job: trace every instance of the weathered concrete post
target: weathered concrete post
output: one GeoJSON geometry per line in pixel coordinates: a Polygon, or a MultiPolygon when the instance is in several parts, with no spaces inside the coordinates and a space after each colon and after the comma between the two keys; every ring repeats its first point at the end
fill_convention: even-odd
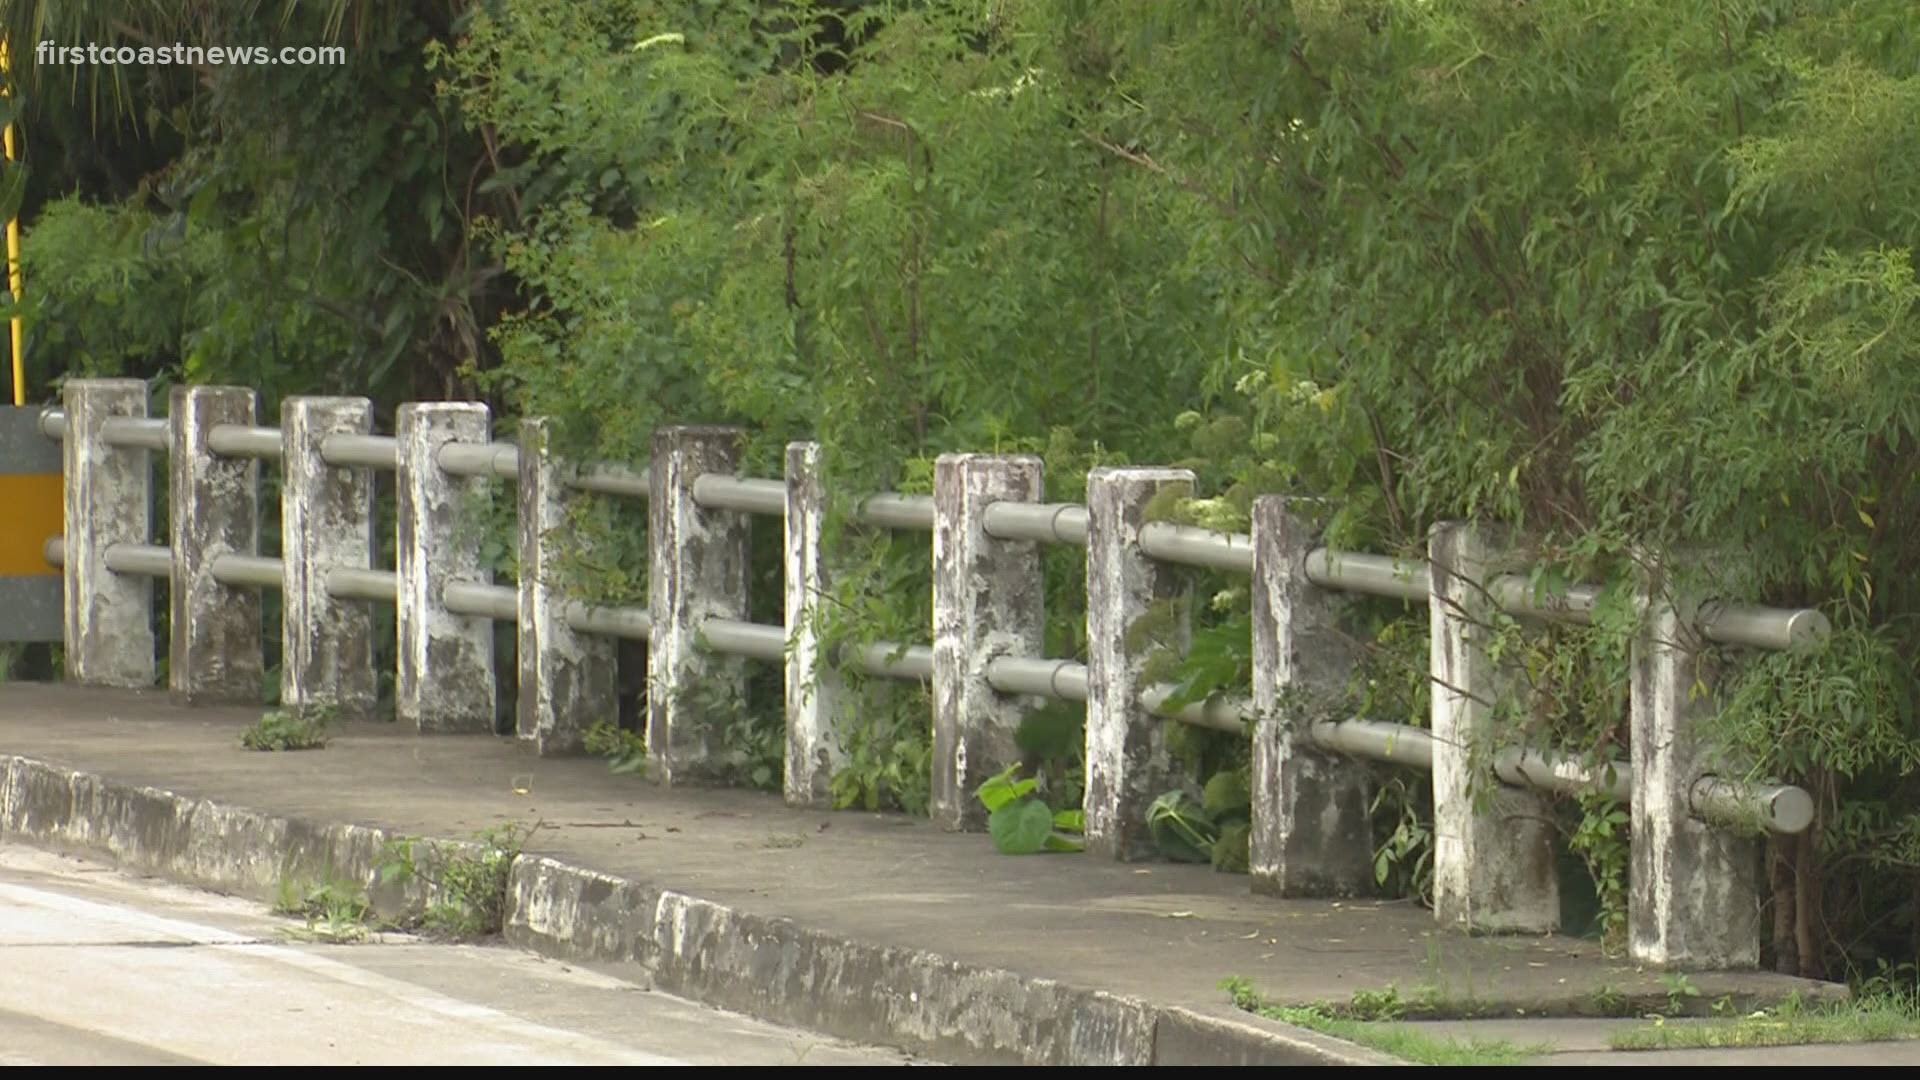
{"type": "Polygon", "coordinates": [[[746,681],[742,660],[700,648],[699,625],[708,618],[745,619],[748,614],[748,550],[750,522],[744,513],[700,508],[693,495],[694,482],[705,473],[731,474],[737,467],[742,433],[733,427],[684,427],[661,428],[654,434],[649,515],[650,573],[649,707],[647,741],[650,762],[661,780],[671,784],[709,778],[717,763],[720,714],[744,701],[746,681]]]}
{"type": "Polygon", "coordinates": [[[1038,501],[1043,491],[1042,463],[1037,457],[947,453],[936,460],[934,489],[935,523],[933,538],[933,734],[930,814],[947,830],[983,829],[987,815],[973,794],[980,783],[1019,759],[1015,735],[1025,711],[1019,699],[998,693],[986,680],[987,664],[1001,656],[1039,657],[1043,648],[1044,587],[1040,552],[1035,542],[999,540],[985,530],[985,510],[996,501],[1038,501]]]}
{"type": "Polygon", "coordinates": [[[487,406],[475,403],[412,403],[399,406],[396,428],[398,449],[396,570],[398,583],[396,712],[400,721],[426,732],[492,732],[495,720],[496,700],[492,624],[488,618],[454,614],[446,609],[442,595],[448,582],[489,582],[492,574],[481,558],[481,537],[461,529],[461,517],[470,502],[483,498],[487,490],[484,478],[456,477],[441,469],[436,458],[441,447],[451,442],[487,443],[491,435],[487,406]]]}
{"type": "Polygon", "coordinates": [[[67,428],[63,446],[65,485],[64,532],[64,662],[68,678],[82,684],[138,688],[152,687],[156,674],[151,579],[140,575],[118,575],[106,567],[106,552],[113,544],[149,544],[151,525],[151,464],[148,450],[107,445],[102,426],[113,418],[146,418],[149,388],[141,379],[73,380],[62,389],[67,428]]]}
{"type": "Polygon", "coordinates": [[[1757,839],[1694,819],[1689,794],[1696,779],[1715,770],[1697,733],[1718,706],[1712,692],[1695,697],[1695,686],[1714,687],[1716,679],[1692,620],[1697,608],[1688,597],[1666,597],[1667,583],[1656,578],[1650,588],[1642,630],[1633,647],[1631,686],[1631,750],[1633,773],[1629,930],[1630,955],[1636,962],[1693,969],[1745,968],[1758,965],[1761,934],[1757,839]]]}
{"type": "Polygon", "coordinates": [[[1558,886],[1552,851],[1552,823],[1545,801],[1539,794],[1501,785],[1492,771],[1495,705],[1504,681],[1486,651],[1493,608],[1487,587],[1492,571],[1485,537],[1469,523],[1440,523],[1430,535],[1431,598],[1430,602],[1433,762],[1435,910],[1439,921],[1479,932],[1552,932],[1559,924],[1558,886]]]}
{"type": "Polygon", "coordinates": [[[372,405],[366,398],[292,397],[281,405],[283,449],[282,525],[283,605],[281,698],[290,707],[324,706],[348,717],[368,717],[375,707],[377,692],[372,657],[371,614],[367,601],[335,599],[327,589],[326,574],[330,567],[365,569],[372,567],[373,480],[368,470],[330,466],[321,455],[325,437],[336,434],[366,435],[372,431],[372,405]]]}
{"type": "Polygon", "coordinates": [[[259,463],[253,458],[221,458],[208,446],[212,430],[218,424],[254,425],[258,395],[250,388],[215,386],[174,386],[170,392],[170,528],[172,553],[169,683],[174,695],[186,702],[257,702],[263,697],[262,608],[258,590],[226,586],[214,579],[213,564],[221,556],[257,554],[259,463]]]}
{"type": "Polygon", "coordinates": [[[1172,784],[1174,770],[1166,748],[1165,725],[1171,722],[1154,714],[1140,703],[1146,665],[1154,648],[1170,648],[1184,654],[1189,641],[1190,599],[1177,568],[1148,557],[1139,544],[1147,504],[1167,490],[1191,496],[1196,476],[1184,468],[1101,468],[1088,474],[1087,624],[1088,644],[1085,817],[1087,851],[1119,861],[1152,855],[1156,849],[1146,821],[1148,806],[1172,784]]]}
{"type": "Polygon", "coordinates": [[[1351,719],[1332,712],[1356,661],[1354,645],[1338,625],[1339,596],[1310,582],[1306,563],[1317,532],[1299,509],[1300,499],[1265,495],[1253,503],[1252,643],[1254,704],[1258,717],[1252,742],[1252,823],[1249,864],[1254,891],[1280,896],[1345,896],[1366,893],[1373,887],[1368,771],[1362,763],[1317,749],[1309,737],[1313,723],[1351,719]]]}
{"type": "Polygon", "coordinates": [[[533,742],[542,756],[581,751],[586,731],[597,720],[617,720],[615,640],[578,633],[566,622],[567,599],[558,584],[559,537],[567,530],[566,503],[561,467],[550,450],[550,427],[545,420],[530,419],[522,423],[519,436],[518,523],[519,527],[518,684],[517,735],[533,742]]]}
{"type": "Polygon", "coordinates": [[[817,623],[820,605],[831,582],[822,543],[827,506],[818,443],[794,441],[786,448],[785,571],[784,621],[790,637],[785,672],[786,755],[784,777],[785,802],[793,806],[831,806],[831,781],[843,759],[835,724],[846,705],[846,687],[828,657],[822,656],[817,623]]]}

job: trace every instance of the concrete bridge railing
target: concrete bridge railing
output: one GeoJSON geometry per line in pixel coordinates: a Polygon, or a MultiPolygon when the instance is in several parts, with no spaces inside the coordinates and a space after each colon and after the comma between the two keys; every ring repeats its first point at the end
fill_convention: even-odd
{"type": "MultiPolygon", "coordinates": [[[[1299,896],[1363,894],[1373,883],[1366,757],[1432,772],[1436,913],[1443,923],[1483,932],[1553,932],[1560,914],[1545,791],[1603,790],[1631,804],[1630,950],[1638,962],[1700,968],[1753,967],[1761,939],[1755,829],[1795,833],[1811,824],[1811,799],[1796,787],[1754,784],[1707,756],[1699,732],[1709,643],[1786,650],[1825,636],[1822,614],[1673,598],[1651,578],[1639,600],[1647,619],[1632,660],[1631,759],[1596,769],[1547,749],[1503,745],[1493,704],[1509,675],[1488,651],[1488,614],[1497,608],[1527,619],[1586,621],[1598,596],[1590,586],[1547,597],[1530,588],[1484,529],[1456,522],[1435,528],[1424,563],[1323,549],[1297,499],[1259,498],[1249,536],[1149,520],[1150,502],[1195,480],[1180,468],[1095,468],[1085,504],[1043,503],[1041,463],[1033,457],[954,453],[938,459],[932,497],[878,493],[860,503],[866,526],[932,533],[934,608],[931,643],[878,643],[839,658],[874,676],[932,683],[932,816],[949,829],[983,825],[973,788],[1018,758],[1013,735],[1032,697],[1086,703],[1086,830],[1091,853],[1124,860],[1150,851],[1148,803],[1178,781],[1163,743],[1169,720],[1251,735],[1253,768],[1252,886],[1262,893],[1299,896]],[[1148,684],[1148,652],[1128,630],[1178,597],[1180,564],[1250,575],[1254,669],[1250,696],[1169,709],[1170,687],[1148,684]],[[1351,675],[1353,658],[1336,616],[1347,592],[1429,604],[1433,713],[1426,729],[1316,711],[1351,675]],[[1087,663],[1042,656],[1042,544],[1087,548],[1087,663]]],[[[648,642],[648,756],[665,783],[698,779],[711,770],[712,733],[692,691],[745,690],[739,657],[785,665],[786,800],[822,806],[841,758],[835,724],[845,689],[821,654],[814,615],[829,582],[822,534],[828,503],[816,444],[790,444],[782,481],[735,476],[740,433],[721,427],[662,428],[646,466],[571,466],[550,454],[542,422],[523,423],[518,445],[492,441],[488,409],[468,402],[401,405],[393,436],[374,435],[372,404],[358,398],[288,398],[280,429],[257,426],[257,394],[243,387],[174,387],[167,419],[148,417],[149,387],[140,380],[75,380],[42,419],[43,432],[64,444],[65,536],[48,541],[48,561],[64,566],[66,673],[76,683],[148,688],[156,679],[152,581],[170,582],[169,686],[187,702],[258,701],[263,679],[261,589],[283,591],[281,698],[288,707],[327,703],[351,715],[375,705],[370,603],[396,605],[398,719],[425,732],[491,732],[496,712],[492,621],[517,626],[517,735],[544,753],[576,752],[590,723],[616,714],[613,638],[648,642]],[[554,587],[558,535],[572,491],[649,500],[649,603],[643,608],[588,606],[554,587]],[[460,504],[492,477],[518,483],[519,582],[493,583],[477,538],[456,527],[460,504]],[[748,524],[754,515],[782,519],[785,539],[784,626],[748,622],[748,524]],[[397,556],[392,571],[373,566],[373,472],[396,474],[397,556]],[[260,462],[277,461],[283,473],[280,559],[258,555],[260,462]],[[151,537],[151,455],[168,460],[168,543],[151,537]]]]}

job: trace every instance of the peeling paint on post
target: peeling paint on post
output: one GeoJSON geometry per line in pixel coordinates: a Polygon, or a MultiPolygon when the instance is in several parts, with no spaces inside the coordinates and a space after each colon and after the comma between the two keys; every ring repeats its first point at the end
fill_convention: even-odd
{"type": "Polygon", "coordinates": [[[1340,596],[1309,581],[1305,563],[1317,537],[1312,524],[1298,511],[1301,501],[1284,496],[1262,496],[1253,505],[1252,641],[1254,706],[1259,717],[1252,740],[1252,824],[1249,866],[1254,891],[1277,896],[1351,896],[1369,892],[1374,884],[1368,772],[1364,763],[1314,748],[1308,736],[1312,723],[1350,719],[1333,713],[1356,659],[1351,639],[1338,625],[1340,596]]]}
{"type": "Polygon", "coordinates": [[[1689,969],[1748,968],[1758,966],[1761,932],[1757,840],[1734,831],[1695,820],[1690,811],[1690,790],[1697,777],[1713,770],[1697,732],[1719,705],[1712,693],[1694,697],[1695,685],[1714,687],[1716,676],[1703,653],[1703,641],[1687,616],[1695,609],[1683,601],[1678,610],[1656,581],[1641,634],[1633,646],[1631,702],[1631,749],[1634,783],[1631,804],[1631,859],[1629,909],[1630,957],[1637,962],[1689,969]]]}
{"type": "Polygon", "coordinates": [[[1035,542],[1001,540],[985,532],[985,509],[996,501],[1038,501],[1043,491],[1042,463],[1037,457],[947,453],[936,460],[934,489],[932,682],[934,702],[930,815],[947,830],[984,829],[987,814],[972,794],[979,784],[1019,759],[1014,735],[1026,710],[1020,699],[998,693],[986,680],[986,665],[999,656],[1039,657],[1043,648],[1044,587],[1040,552],[1035,542]]]}
{"type": "Polygon", "coordinates": [[[213,577],[213,561],[226,554],[251,556],[257,554],[259,463],[253,458],[222,458],[207,444],[213,427],[220,424],[254,425],[258,396],[250,388],[215,386],[175,386],[170,392],[170,515],[171,552],[169,684],[175,696],[188,703],[259,702],[263,697],[262,606],[257,589],[224,586],[213,577]]]}
{"type": "Polygon", "coordinates": [[[516,720],[518,738],[533,741],[542,756],[582,751],[586,730],[597,720],[617,721],[615,642],[609,638],[576,633],[566,621],[566,598],[557,584],[558,537],[567,529],[566,501],[561,469],[549,449],[550,427],[545,420],[529,419],[521,424],[519,440],[518,515],[519,536],[518,705],[516,720]]]}
{"type": "Polygon", "coordinates": [[[490,583],[491,573],[481,559],[481,537],[461,535],[460,518],[469,501],[481,499],[487,491],[485,479],[456,477],[438,467],[439,447],[452,442],[487,443],[491,435],[487,406],[475,403],[413,403],[400,406],[395,430],[398,447],[396,572],[398,582],[396,711],[400,722],[416,726],[420,732],[492,732],[496,707],[492,624],[489,618],[457,615],[445,608],[442,594],[448,582],[490,583]]]}
{"type": "Polygon", "coordinates": [[[649,704],[647,741],[650,764],[660,779],[670,784],[712,779],[720,755],[719,735],[726,711],[744,705],[746,678],[742,659],[710,652],[699,645],[699,625],[708,618],[746,619],[748,615],[748,549],[750,522],[744,513],[700,508],[693,496],[694,481],[706,473],[731,474],[736,470],[742,433],[734,427],[663,427],[654,434],[649,515],[650,552],[649,601],[652,629],[649,645],[649,704]]]}
{"type": "Polygon", "coordinates": [[[107,569],[105,555],[110,545],[149,543],[151,526],[151,463],[149,450],[108,446],[101,430],[107,420],[118,417],[144,418],[148,413],[149,388],[142,379],[70,380],[62,390],[68,429],[62,446],[65,481],[64,538],[64,660],[67,678],[82,684],[136,688],[151,688],[156,676],[151,579],[141,575],[118,575],[107,569]]]}
{"type": "Polygon", "coordinates": [[[1190,597],[1175,566],[1152,559],[1140,549],[1139,534],[1149,502],[1168,490],[1191,496],[1195,478],[1191,470],[1167,468],[1102,468],[1088,474],[1087,621],[1088,649],[1085,822],[1086,848],[1092,854],[1122,861],[1152,856],[1156,849],[1146,821],[1149,804],[1173,783],[1174,770],[1166,747],[1165,724],[1177,722],[1156,716],[1140,703],[1146,665],[1154,648],[1169,648],[1185,655],[1190,635],[1190,597]]]}
{"type": "Polygon", "coordinates": [[[1492,606],[1485,586],[1492,574],[1486,542],[1476,527],[1461,523],[1439,523],[1430,536],[1431,596],[1430,601],[1435,913],[1440,922],[1479,932],[1552,933],[1559,925],[1558,885],[1552,848],[1552,823],[1546,800],[1539,794],[1501,785],[1487,764],[1492,759],[1495,705],[1503,681],[1485,650],[1492,606]]]}
{"type": "Polygon", "coordinates": [[[818,443],[794,442],[786,448],[785,565],[784,619],[790,639],[785,671],[786,756],[784,779],[785,800],[790,806],[831,806],[831,779],[844,760],[834,724],[846,705],[843,679],[822,652],[816,626],[819,604],[830,583],[822,541],[827,505],[818,443]]]}
{"type": "Polygon", "coordinates": [[[327,436],[337,434],[367,435],[372,430],[372,405],[366,398],[292,397],[282,402],[283,473],[282,512],[283,611],[281,696],[290,707],[327,706],[348,717],[365,718],[373,712],[377,699],[372,657],[371,614],[367,601],[335,599],[326,588],[328,568],[368,569],[372,564],[373,480],[368,470],[330,466],[322,459],[321,446],[327,436]]]}

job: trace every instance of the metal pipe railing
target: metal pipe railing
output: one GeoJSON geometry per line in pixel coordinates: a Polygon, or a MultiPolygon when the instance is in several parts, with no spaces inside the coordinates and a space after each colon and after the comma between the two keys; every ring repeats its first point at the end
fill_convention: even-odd
{"type": "Polygon", "coordinates": [[[1161,560],[1249,574],[1253,571],[1253,539],[1248,534],[1230,533],[1168,522],[1148,522],[1140,528],[1139,543],[1144,553],[1161,560]]]}
{"type": "Polygon", "coordinates": [[[321,443],[321,458],[329,465],[340,467],[362,467],[397,471],[399,454],[397,439],[391,436],[339,433],[326,436],[321,443]]]}
{"type": "Polygon", "coordinates": [[[773,662],[784,660],[786,637],[784,627],[765,625],[730,619],[709,618],[700,623],[698,634],[717,652],[773,662]]]}
{"type": "Polygon", "coordinates": [[[575,632],[639,640],[650,640],[652,627],[651,616],[644,608],[590,606],[576,601],[568,604],[565,609],[566,624],[575,632]]]}
{"type": "Polygon", "coordinates": [[[862,522],[872,526],[907,531],[933,531],[935,518],[934,502],[930,496],[883,493],[867,497],[860,504],[857,515],[862,522]]]}
{"type": "Polygon", "coordinates": [[[1703,821],[1724,826],[1749,827],[1756,826],[1776,834],[1791,835],[1805,831],[1812,824],[1815,808],[1810,793],[1791,785],[1750,783],[1707,775],[1698,778],[1689,790],[1689,807],[1692,815],[1703,821]]]}
{"type": "Polygon", "coordinates": [[[1339,722],[1320,721],[1310,725],[1309,736],[1313,744],[1323,749],[1378,761],[1409,766],[1431,771],[1432,765],[1433,739],[1428,731],[1406,725],[1357,719],[1339,722]]]}
{"type": "Polygon", "coordinates": [[[228,457],[279,460],[283,457],[283,442],[281,429],[277,428],[230,424],[215,425],[208,435],[208,446],[216,454],[228,457]]]}
{"type": "Polygon", "coordinates": [[[1246,734],[1246,724],[1252,713],[1250,702],[1238,699],[1212,699],[1188,704],[1180,709],[1170,713],[1165,710],[1165,704],[1176,688],[1170,685],[1156,685],[1141,693],[1139,702],[1152,713],[1187,724],[1240,735],[1246,734]]]}
{"type": "Polygon", "coordinates": [[[726,509],[772,516],[785,516],[786,488],[784,482],[765,479],[753,479],[721,474],[706,474],[695,479],[692,490],[694,501],[703,508],[726,509]]]}
{"type": "Polygon", "coordinates": [[[903,645],[889,642],[876,642],[857,647],[842,653],[843,661],[850,653],[852,663],[867,674],[906,681],[926,681],[932,679],[932,648],[921,645],[903,645]]]}
{"type": "Polygon", "coordinates": [[[442,593],[442,603],[448,611],[456,614],[489,618],[497,621],[516,622],[518,618],[518,591],[517,587],[471,582],[447,582],[442,593]]]}
{"type": "Polygon", "coordinates": [[[1061,700],[1084,702],[1088,696],[1088,678],[1086,665],[1070,660],[1009,657],[1002,656],[989,662],[985,672],[987,683],[1005,693],[1026,694],[1061,700]]]}
{"type": "Polygon", "coordinates": [[[397,575],[394,571],[351,567],[334,567],[327,570],[324,584],[329,595],[337,599],[353,599],[397,603],[398,593],[397,575]]]}
{"type": "Polygon", "coordinates": [[[65,567],[65,551],[64,536],[54,536],[44,541],[42,548],[43,558],[48,565],[55,567],[65,567]]]}
{"type": "Polygon", "coordinates": [[[39,419],[39,429],[44,437],[54,442],[63,442],[67,426],[66,416],[63,409],[49,407],[43,410],[39,419]]]}
{"type": "Polygon", "coordinates": [[[172,572],[172,553],[170,548],[163,546],[120,543],[109,546],[105,553],[105,564],[111,572],[129,575],[142,575],[161,578],[170,577],[172,572]]]}
{"type": "Polygon", "coordinates": [[[284,575],[282,559],[232,554],[218,555],[212,562],[211,572],[215,581],[231,586],[239,586],[278,589],[283,586],[284,575]]]}
{"type": "Polygon", "coordinates": [[[109,445],[132,448],[140,448],[164,452],[170,448],[170,427],[167,420],[158,418],[111,417],[101,423],[101,439],[109,445]]]}
{"type": "Polygon", "coordinates": [[[1425,561],[1411,562],[1381,555],[1332,551],[1319,547],[1309,553],[1305,562],[1308,580],[1321,587],[1400,599],[1424,602],[1429,599],[1430,587],[1429,569],[1425,561]]]}
{"type": "Polygon", "coordinates": [[[643,499],[650,498],[651,486],[649,470],[645,468],[636,469],[614,464],[598,464],[585,467],[565,480],[566,485],[579,490],[622,497],[643,499]]]}
{"type": "Polygon", "coordinates": [[[519,451],[515,444],[503,442],[492,442],[487,444],[453,443],[443,444],[436,454],[436,461],[440,468],[451,475],[517,480],[519,473],[519,451]]]}
{"type": "Polygon", "coordinates": [[[1086,506],[1076,503],[1032,503],[1012,501],[991,503],[985,510],[983,521],[986,532],[997,538],[1086,546],[1088,531],[1088,512],[1086,506]]]}

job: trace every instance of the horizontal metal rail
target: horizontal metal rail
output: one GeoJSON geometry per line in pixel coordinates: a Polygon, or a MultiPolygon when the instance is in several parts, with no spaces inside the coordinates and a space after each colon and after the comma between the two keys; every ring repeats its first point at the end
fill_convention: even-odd
{"type": "Polygon", "coordinates": [[[989,662],[985,672],[988,683],[1002,692],[1033,695],[1058,700],[1085,702],[1088,696],[1088,678],[1086,665],[1071,660],[1020,658],[1003,656],[989,662]]]}
{"type": "Polygon", "coordinates": [[[112,572],[129,575],[142,575],[161,578],[171,577],[172,568],[172,553],[170,548],[163,546],[119,543],[108,547],[105,554],[106,567],[112,572]]]}
{"type": "Polygon", "coordinates": [[[569,603],[565,609],[565,616],[568,626],[576,632],[638,640],[650,640],[652,626],[650,614],[644,608],[591,606],[576,601],[569,603]]]}
{"type": "Polygon", "coordinates": [[[470,582],[448,582],[443,589],[442,602],[446,609],[455,614],[489,618],[497,621],[518,622],[518,587],[470,582]]]}
{"type": "Polygon", "coordinates": [[[1412,562],[1374,554],[1338,552],[1320,548],[1310,552],[1305,560],[1308,580],[1321,587],[1400,599],[1424,602],[1429,599],[1430,585],[1429,569],[1424,560],[1412,562]]]}
{"type": "Polygon", "coordinates": [[[1176,711],[1166,711],[1166,703],[1176,688],[1170,685],[1157,685],[1141,693],[1139,702],[1153,713],[1191,725],[1208,728],[1234,734],[1245,734],[1247,721],[1251,715],[1251,704],[1243,700],[1227,699],[1212,699],[1188,704],[1176,711]]]}
{"type": "Polygon", "coordinates": [[[351,599],[397,603],[398,595],[398,580],[395,571],[350,567],[333,567],[326,571],[325,586],[329,595],[337,599],[351,599]]]}
{"type": "Polygon", "coordinates": [[[39,428],[44,437],[55,442],[63,441],[66,433],[67,423],[64,410],[56,408],[47,408],[42,411],[39,420],[39,428]]]}
{"type": "Polygon", "coordinates": [[[1340,722],[1317,721],[1309,730],[1310,741],[1320,748],[1357,757],[1428,770],[1432,768],[1433,739],[1428,731],[1406,725],[1357,719],[1340,722]]]}
{"type": "Polygon", "coordinates": [[[907,531],[933,531],[935,518],[934,502],[930,496],[883,493],[867,497],[861,502],[857,515],[863,523],[876,527],[907,531]]]}
{"type": "Polygon", "coordinates": [[[1147,554],[1160,560],[1251,574],[1253,565],[1253,549],[1251,535],[1230,533],[1167,522],[1150,522],[1141,527],[1139,537],[1140,548],[1147,554]]]}
{"type": "Polygon", "coordinates": [[[694,502],[703,507],[713,509],[727,509],[773,516],[784,516],[786,505],[786,485],[780,481],[746,478],[721,474],[706,474],[695,479],[692,491],[694,502]]]}
{"type": "Polygon", "coordinates": [[[65,561],[65,553],[64,536],[53,536],[44,541],[42,551],[44,559],[48,565],[56,567],[64,567],[65,561]]]}
{"type": "Polygon", "coordinates": [[[230,424],[214,425],[208,435],[208,446],[215,454],[235,458],[252,458],[277,461],[283,457],[283,442],[281,429],[277,428],[230,424]]]}
{"type": "Polygon", "coordinates": [[[906,681],[926,681],[932,678],[932,648],[922,645],[902,645],[890,642],[875,642],[843,651],[841,661],[846,662],[850,655],[852,665],[867,674],[906,681]]]}
{"type": "Polygon", "coordinates": [[[1810,793],[1796,786],[1776,784],[1752,784],[1708,775],[1698,778],[1689,789],[1689,808],[1694,817],[1706,822],[1727,826],[1758,826],[1776,834],[1791,835],[1805,831],[1812,824],[1815,807],[1810,793]]]}
{"type": "Polygon", "coordinates": [[[436,462],[442,470],[452,475],[517,480],[519,473],[519,451],[515,444],[503,442],[492,442],[484,444],[462,443],[446,443],[436,452],[436,462]]]}
{"type": "Polygon", "coordinates": [[[985,511],[983,521],[985,531],[996,538],[1064,544],[1084,547],[1088,541],[1088,509],[1079,503],[1032,503],[1013,501],[1001,501],[990,504],[985,511]]]}
{"type": "Polygon", "coordinates": [[[651,484],[648,468],[634,469],[623,465],[609,464],[588,465],[565,480],[567,486],[580,490],[615,496],[643,499],[650,498],[651,484]]]}
{"type": "Polygon", "coordinates": [[[339,433],[326,436],[321,443],[320,453],[323,461],[334,467],[363,467],[394,471],[398,468],[399,453],[397,440],[391,436],[339,433]]]}
{"type": "Polygon", "coordinates": [[[165,418],[110,417],[101,423],[101,439],[109,445],[132,448],[141,448],[165,452],[170,448],[170,426],[165,418]]]}
{"type": "Polygon", "coordinates": [[[709,618],[700,623],[699,634],[714,651],[777,663],[785,658],[786,635],[784,627],[759,624],[729,619],[709,618]]]}
{"type": "Polygon", "coordinates": [[[284,580],[282,559],[234,554],[223,554],[215,557],[210,568],[214,580],[226,585],[277,589],[282,588],[284,580]]]}

